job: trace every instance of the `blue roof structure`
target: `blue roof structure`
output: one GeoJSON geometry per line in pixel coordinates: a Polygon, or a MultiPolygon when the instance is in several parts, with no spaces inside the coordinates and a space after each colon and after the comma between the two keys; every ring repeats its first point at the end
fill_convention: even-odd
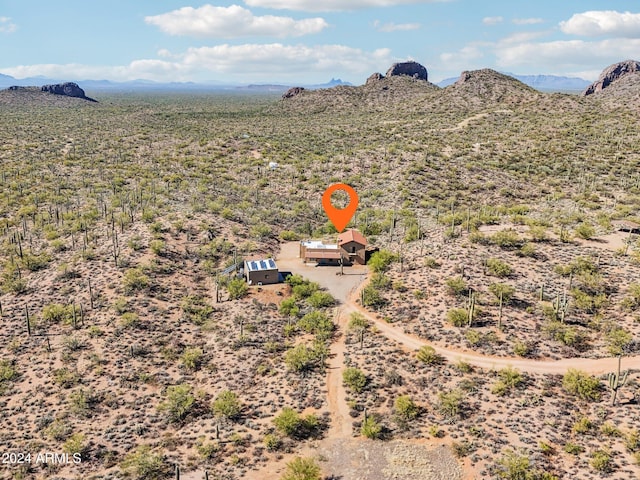
{"type": "Polygon", "coordinates": [[[278,270],[275,261],[270,258],[265,260],[261,260],[245,261],[246,268],[248,272],[255,271],[278,270]]]}

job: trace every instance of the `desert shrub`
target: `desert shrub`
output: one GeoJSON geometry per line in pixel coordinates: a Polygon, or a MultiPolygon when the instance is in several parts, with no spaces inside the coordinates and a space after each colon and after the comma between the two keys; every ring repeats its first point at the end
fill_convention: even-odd
{"type": "Polygon", "coordinates": [[[369,321],[361,314],[357,312],[352,312],[350,318],[348,325],[348,330],[351,331],[355,330],[364,329],[369,326],[369,321]]]}
{"type": "Polygon", "coordinates": [[[150,281],[149,277],[145,274],[141,268],[131,268],[126,271],[123,278],[123,285],[127,293],[131,293],[142,290],[146,289],[149,285],[150,281]]]}
{"type": "Polygon", "coordinates": [[[240,413],[242,409],[242,406],[238,398],[237,394],[229,390],[225,390],[218,394],[212,405],[212,409],[215,415],[230,419],[236,418],[240,413]]]}
{"type": "Polygon", "coordinates": [[[126,312],[122,314],[120,319],[120,323],[124,328],[135,327],[140,324],[140,320],[138,315],[134,312],[126,312]]]}
{"type": "Polygon", "coordinates": [[[234,278],[228,282],[227,288],[229,295],[230,299],[234,300],[242,298],[247,295],[248,291],[248,286],[244,280],[239,278],[234,278]]]}
{"type": "Polygon", "coordinates": [[[157,239],[152,241],[151,241],[149,246],[152,252],[156,255],[161,256],[165,254],[166,248],[166,244],[163,240],[157,239]]]}
{"type": "Polygon", "coordinates": [[[387,290],[391,285],[391,279],[383,273],[374,273],[371,278],[370,285],[371,286],[379,290],[387,290]]]}
{"type": "Polygon", "coordinates": [[[589,418],[585,416],[583,416],[574,423],[572,427],[572,432],[574,433],[583,434],[588,432],[593,429],[593,424],[589,418]]]}
{"type": "Polygon", "coordinates": [[[460,277],[453,277],[446,280],[447,291],[452,295],[460,296],[462,295],[466,295],[468,288],[466,282],[460,277]]]}
{"type": "Polygon", "coordinates": [[[55,420],[48,426],[44,432],[46,437],[59,442],[65,440],[71,435],[72,429],[71,425],[68,422],[60,420],[55,420]]]}
{"type": "Polygon", "coordinates": [[[640,283],[634,283],[629,283],[628,291],[628,295],[623,301],[623,305],[630,310],[634,310],[640,307],[640,283]]]}
{"type": "Polygon", "coordinates": [[[501,396],[506,394],[522,385],[524,381],[524,377],[518,370],[511,367],[507,367],[498,372],[499,378],[500,378],[492,388],[492,393],[501,396]]]}
{"type": "Polygon", "coordinates": [[[308,304],[314,308],[326,308],[334,305],[335,299],[330,294],[326,292],[317,291],[310,295],[307,299],[308,304]]]}
{"type": "Polygon", "coordinates": [[[407,422],[413,420],[418,416],[419,412],[419,408],[411,398],[411,397],[407,395],[403,395],[396,398],[394,402],[394,412],[397,417],[403,421],[407,422]]]}
{"type": "Polygon", "coordinates": [[[199,369],[202,363],[203,359],[204,353],[202,349],[197,347],[187,347],[184,351],[181,357],[181,361],[185,368],[194,371],[199,369]]]}
{"type": "Polygon", "coordinates": [[[384,272],[388,270],[390,266],[397,258],[392,252],[385,250],[380,250],[373,253],[370,258],[368,262],[369,267],[375,272],[384,272]]]}
{"type": "Polygon", "coordinates": [[[429,365],[435,365],[443,363],[443,357],[437,353],[435,349],[431,346],[426,345],[420,348],[416,356],[418,360],[429,365]]]}
{"type": "Polygon", "coordinates": [[[18,372],[12,362],[5,360],[0,360],[0,384],[4,382],[9,382],[15,380],[19,376],[18,372]]]}
{"type": "Polygon", "coordinates": [[[282,445],[282,441],[281,440],[277,435],[271,434],[266,434],[263,439],[263,443],[265,447],[268,451],[275,451],[279,449],[282,445]]]}
{"type": "Polygon", "coordinates": [[[586,338],[576,327],[564,324],[558,321],[551,321],[543,324],[543,331],[551,338],[564,344],[565,345],[576,348],[580,348],[586,343],[586,338]]]}
{"type": "Polygon", "coordinates": [[[447,312],[447,320],[454,326],[458,327],[462,327],[468,325],[469,321],[469,314],[467,310],[459,308],[453,308],[447,312]]]}
{"type": "Polygon", "coordinates": [[[564,445],[563,450],[567,453],[573,455],[578,455],[584,451],[584,448],[579,445],[569,441],[564,445]]]}
{"type": "Polygon", "coordinates": [[[357,393],[361,392],[367,384],[367,380],[366,376],[362,371],[357,368],[353,367],[348,367],[343,372],[343,383],[353,391],[357,393]]]}
{"type": "Polygon", "coordinates": [[[623,354],[626,349],[633,341],[633,335],[622,327],[615,327],[608,330],[605,336],[609,353],[614,356],[623,354]]]}
{"type": "Polygon", "coordinates": [[[441,265],[435,258],[431,257],[427,256],[429,257],[425,257],[424,262],[425,267],[432,269],[436,269],[440,267],[441,265]]]}
{"type": "Polygon", "coordinates": [[[304,344],[300,344],[286,352],[285,357],[285,364],[290,371],[301,372],[309,370],[316,366],[324,352],[319,348],[311,348],[304,344]]]}
{"type": "Polygon", "coordinates": [[[335,326],[332,320],[323,312],[315,310],[317,311],[312,311],[303,316],[297,323],[298,327],[308,333],[312,333],[318,335],[330,336],[331,332],[334,330],[335,326]]]}
{"type": "Polygon", "coordinates": [[[622,436],[622,433],[613,423],[609,422],[604,422],[600,427],[600,432],[604,435],[610,437],[618,437],[622,436]]]}
{"type": "Polygon", "coordinates": [[[299,314],[299,308],[297,304],[295,298],[291,297],[282,301],[280,305],[279,310],[280,314],[284,316],[295,317],[299,314]]]}
{"type": "Polygon", "coordinates": [[[4,267],[0,281],[0,290],[5,293],[12,293],[17,294],[24,293],[27,289],[27,284],[26,280],[22,278],[21,272],[19,266],[15,263],[11,262],[7,262],[4,267]]]}
{"type": "Polygon", "coordinates": [[[530,348],[528,344],[524,342],[520,341],[516,341],[513,345],[513,351],[515,355],[522,357],[526,357],[530,352],[530,348]]]}
{"type": "Polygon", "coordinates": [[[440,392],[438,395],[438,403],[437,407],[439,412],[444,416],[450,419],[453,419],[461,416],[464,410],[464,395],[459,389],[446,392],[440,392]]]}
{"type": "Polygon", "coordinates": [[[78,454],[83,455],[86,451],[88,447],[85,441],[85,436],[81,433],[75,433],[68,438],[64,443],[62,447],[63,452],[71,455],[78,454]]]}
{"type": "Polygon", "coordinates": [[[624,443],[627,451],[632,452],[636,452],[640,450],[640,434],[638,430],[634,429],[626,433],[624,437],[624,443]]]}
{"type": "Polygon", "coordinates": [[[53,371],[53,382],[57,385],[63,388],[69,388],[75,385],[80,381],[80,377],[78,373],[71,371],[65,367],[61,368],[53,371]]]}
{"type": "Polygon", "coordinates": [[[221,449],[220,444],[212,442],[205,442],[205,438],[199,438],[196,444],[196,450],[201,458],[207,460],[214,458],[216,453],[218,453],[221,449]]]}
{"type": "Polygon", "coordinates": [[[498,462],[498,470],[497,472],[498,478],[508,480],[535,480],[534,472],[530,464],[530,460],[527,456],[519,454],[509,449],[505,454],[498,462]]]}
{"type": "Polygon", "coordinates": [[[600,400],[601,394],[601,385],[598,379],[576,369],[569,369],[563,378],[563,386],[564,390],[585,400],[596,401],[600,400]]]}
{"type": "Polygon", "coordinates": [[[575,228],[575,232],[577,236],[583,239],[588,240],[592,239],[595,235],[596,231],[592,224],[586,222],[582,222],[575,228]]]}
{"type": "Polygon", "coordinates": [[[22,258],[22,263],[25,268],[30,271],[37,271],[46,268],[51,260],[51,256],[47,253],[43,253],[38,255],[29,253],[25,253],[22,258]]]}
{"type": "Polygon", "coordinates": [[[528,233],[531,237],[532,241],[537,242],[543,242],[547,240],[547,236],[546,229],[544,226],[531,226],[528,233]]]}
{"type": "Polygon", "coordinates": [[[159,405],[158,409],[161,411],[166,412],[170,421],[176,423],[182,422],[193,409],[195,402],[195,398],[191,392],[192,390],[191,386],[187,384],[181,384],[179,385],[171,386],[167,387],[165,394],[166,400],[159,405]]]}
{"type": "Polygon", "coordinates": [[[154,453],[149,445],[140,445],[132,452],[127,455],[120,465],[121,469],[130,476],[138,480],[151,480],[161,478],[168,474],[170,467],[165,461],[164,456],[158,453],[154,453]]]}
{"type": "Polygon", "coordinates": [[[363,306],[368,306],[372,307],[377,308],[386,304],[386,300],[382,296],[378,289],[370,285],[365,287],[362,292],[363,306]]]}
{"type": "Polygon", "coordinates": [[[469,239],[471,243],[477,243],[483,245],[487,245],[490,243],[490,239],[485,235],[481,232],[477,231],[473,231],[469,236],[469,239]]]}
{"type": "Polygon", "coordinates": [[[381,437],[382,431],[382,427],[373,417],[369,416],[363,422],[361,428],[361,434],[365,437],[371,439],[377,439],[381,437]]]}
{"type": "Polygon", "coordinates": [[[521,247],[517,253],[518,256],[525,257],[536,257],[537,251],[535,246],[531,243],[526,243],[521,247]]]}
{"type": "Polygon", "coordinates": [[[508,264],[498,259],[494,258],[489,258],[486,264],[489,274],[502,278],[507,277],[512,274],[513,270],[508,264]]]}
{"type": "Polygon", "coordinates": [[[210,319],[214,311],[213,307],[209,305],[204,297],[200,296],[186,296],[182,299],[181,306],[184,318],[194,324],[202,326],[210,319]]]}
{"type": "Polygon", "coordinates": [[[297,457],[287,463],[285,471],[279,480],[322,480],[321,470],[316,461],[311,458],[305,458],[297,457]]]}
{"type": "Polygon", "coordinates": [[[515,230],[508,229],[497,232],[490,237],[491,243],[500,247],[504,249],[512,249],[521,247],[524,242],[519,236],[515,230]]]}
{"type": "Polygon", "coordinates": [[[281,239],[285,241],[295,241],[299,239],[299,235],[295,232],[294,231],[284,230],[285,231],[281,231],[279,235],[280,239],[281,239]]]}
{"type": "Polygon", "coordinates": [[[554,270],[557,274],[564,276],[568,276],[571,274],[577,275],[577,274],[585,272],[589,272],[594,273],[598,271],[598,266],[594,263],[592,259],[585,257],[580,256],[576,258],[568,264],[564,265],[557,265],[554,270]]]}
{"type": "Polygon", "coordinates": [[[277,430],[286,436],[298,438],[305,438],[315,433],[319,423],[318,419],[315,415],[311,414],[303,418],[300,414],[290,407],[284,407],[281,412],[272,420],[277,430]]]}
{"type": "Polygon", "coordinates": [[[73,316],[72,305],[53,304],[49,304],[44,306],[41,314],[43,320],[52,323],[60,323],[69,324],[72,320],[73,316]]]}
{"type": "Polygon", "coordinates": [[[590,464],[594,470],[605,473],[609,473],[613,471],[614,465],[612,455],[610,451],[602,449],[598,449],[591,453],[591,457],[590,464]]]}
{"type": "Polygon", "coordinates": [[[303,283],[293,285],[292,291],[294,296],[298,299],[304,299],[310,297],[314,293],[319,290],[319,286],[316,282],[303,281],[303,283]]]}

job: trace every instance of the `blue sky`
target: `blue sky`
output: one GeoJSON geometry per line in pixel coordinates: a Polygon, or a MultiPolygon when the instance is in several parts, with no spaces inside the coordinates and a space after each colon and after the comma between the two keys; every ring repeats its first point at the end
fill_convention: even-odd
{"type": "Polygon", "coordinates": [[[631,58],[640,59],[640,5],[637,1],[545,0],[536,1],[420,0],[261,0],[193,2],[189,0],[119,0],[101,1],[1,0],[0,5],[0,72],[19,78],[40,75],[61,79],[105,79],[120,81],[142,78],[160,81],[183,81],[237,83],[323,83],[333,77],[360,84],[373,72],[384,72],[393,62],[414,59],[427,67],[432,82],[459,75],[461,71],[487,67],[519,74],[555,74],[595,79],[606,65],[631,58]]]}

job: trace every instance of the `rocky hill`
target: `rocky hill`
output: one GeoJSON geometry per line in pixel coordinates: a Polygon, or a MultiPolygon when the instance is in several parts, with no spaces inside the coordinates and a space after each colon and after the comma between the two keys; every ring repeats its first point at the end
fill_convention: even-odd
{"type": "Polygon", "coordinates": [[[601,92],[619,83],[620,81],[629,77],[637,77],[640,72],[640,62],[633,60],[627,60],[625,61],[613,64],[603,70],[598,80],[585,89],[582,95],[587,96],[601,92]]]}
{"type": "Polygon", "coordinates": [[[541,93],[514,78],[491,69],[482,69],[473,71],[464,71],[453,85],[445,88],[443,92],[448,100],[455,104],[464,104],[468,106],[477,106],[497,104],[517,104],[534,102],[540,99],[541,93]]]}
{"type": "Polygon", "coordinates": [[[53,106],[58,106],[80,104],[88,102],[97,103],[95,99],[86,96],[85,91],[75,83],[71,82],[47,85],[40,87],[11,86],[7,89],[0,91],[0,105],[11,106],[18,106],[28,104],[37,104],[53,106]]]}

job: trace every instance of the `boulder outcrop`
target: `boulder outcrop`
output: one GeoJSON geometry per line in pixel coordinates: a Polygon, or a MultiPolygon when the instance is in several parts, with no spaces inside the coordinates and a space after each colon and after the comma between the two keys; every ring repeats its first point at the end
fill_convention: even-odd
{"type": "Polygon", "coordinates": [[[582,95],[585,96],[591,95],[602,91],[625,76],[638,72],[640,72],[640,62],[633,60],[628,60],[626,61],[617,63],[610,66],[605,69],[597,80],[583,91],[582,95]]]}
{"type": "Polygon", "coordinates": [[[286,99],[292,98],[301,93],[306,89],[303,87],[292,87],[283,94],[281,98],[286,99]]]}
{"type": "Polygon", "coordinates": [[[428,81],[428,74],[427,70],[424,66],[417,62],[413,61],[407,61],[409,62],[394,63],[389,69],[386,74],[387,77],[394,76],[409,76],[421,80],[428,81]]]}
{"type": "Polygon", "coordinates": [[[66,82],[61,84],[57,84],[45,85],[41,87],[41,91],[64,96],[79,98],[95,102],[96,100],[90,98],[86,96],[84,90],[75,83],[71,82],[66,82]]]}

